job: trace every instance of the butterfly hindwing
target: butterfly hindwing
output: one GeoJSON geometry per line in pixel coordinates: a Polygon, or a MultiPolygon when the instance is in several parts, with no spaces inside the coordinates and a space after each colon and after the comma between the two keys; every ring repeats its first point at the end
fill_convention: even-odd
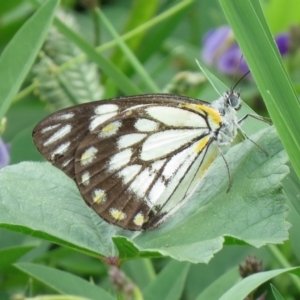
{"type": "Polygon", "coordinates": [[[54,165],[62,170],[69,176],[75,180],[84,199],[102,218],[109,222],[130,230],[136,230],[145,229],[157,226],[164,218],[173,213],[182,201],[192,190],[204,171],[214,159],[218,151],[217,143],[212,134],[212,130],[220,127],[221,122],[219,116],[206,103],[188,98],[162,94],[156,94],[121,98],[114,100],[98,101],[65,109],[51,115],[37,125],[33,134],[35,143],[39,151],[54,165]]]}

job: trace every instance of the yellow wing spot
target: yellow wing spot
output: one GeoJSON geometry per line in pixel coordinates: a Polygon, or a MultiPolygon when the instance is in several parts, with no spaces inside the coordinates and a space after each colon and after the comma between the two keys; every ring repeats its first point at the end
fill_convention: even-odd
{"type": "Polygon", "coordinates": [[[218,152],[217,148],[216,150],[212,150],[212,152],[207,154],[204,161],[201,166],[199,173],[197,175],[197,179],[201,179],[203,175],[213,162],[215,160],[218,153],[218,152]]]}
{"type": "Polygon", "coordinates": [[[136,224],[134,225],[141,226],[143,224],[145,219],[143,214],[140,212],[134,217],[133,223],[136,224]]]}
{"type": "Polygon", "coordinates": [[[106,194],[103,190],[99,189],[96,189],[94,192],[92,199],[93,197],[93,203],[98,204],[98,205],[105,202],[106,200],[106,194]]]}
{"type": "Polygon", "coordinates": [[[115,208],[110,208],[109,212],[112,217],[116,220],[120,221],[126,218],[126,214],[123,212],[115,208]]]}
{"type": "Polygon", "coordinates": [[[109,124],[102,128],[102,129],[99,135],[102,137],[108,137],[114,135],[118,130],[121,126],[121,122],[120,121],[116,121],[114,122],[113,122],[109,124]]]}
{"type": "Polygon", "coordinates": [[[219,126],[221,124],[222,120],[220,113],[216,110],[206,105],[200,104],[196,104],[186,103],[181,106],[184,107],[185,107],[200,113],[203,112],[207,113],[207,114],[211,120],[212,119],[214,123],[219,126]]]}
{"type": "Polygon", "coordinates": [[[195,149],[196,153],[200,153],[207,145],[207,144],[210,139],[209,137],[205,137],[201,139],[198,144],[195,149]]]}
{"type": "Polygon", "coordinates": [[[95,154],[98,152],[97,148],[93,147],[89,147],[91,148],[86,149],[84,153],[82,154],[80,159],[81,163],[82,166],[86,165],[90,163],[96,158],[95,154]]]}

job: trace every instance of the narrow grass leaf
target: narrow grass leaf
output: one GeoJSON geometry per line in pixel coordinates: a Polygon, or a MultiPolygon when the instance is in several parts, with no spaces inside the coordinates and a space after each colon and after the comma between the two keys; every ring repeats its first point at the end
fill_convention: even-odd
{"type": "Polygon", "coordinates": [[[300,149],[300,104],[288,75],[284,67],[274,40],[268,27],[258,0],[233,1],[219,0],[222,6],[225,14],[234,32],[240,46],[246,59],[252,74],[255,79],[273,122],[298,176],[300,176],[300,165],[298,160],[300,149]]]}
{"type": "Polygon", "coordinates": [[[21,28],[6,47],[3,52],[0,58],[0,121],[4,115],[5,115],[11,104],[14,97],[28,73],[39,51],[51,25],[54,15],[54,14],[59,2],[58,0],[47,0],[35,13],[21,28]]]}
{"type": "Polygon", "coordinates": [[[85,297],[92,300],[113,300],[114,298],[109,294],[101,288],[81,278],[69,273],[59,270],[36,264],[28,263],[18,263],[14,266],[18,268],[18,269],[32,277],[48,286],[59,293],[72,295],[85,297]]]}
{"type": "Polygon", "coordinates": [[[218,299],[221,300],[230,300],[235,299],[240,300],[245,299],[247,295],[248,295],[255,289],[267,281],[282,274],[287,273],[291,273],[300,276],[300,267],[294,267],[292,268],[280,269],[269,271],[257,273],[249,276],[240,281],[218,299]]]}

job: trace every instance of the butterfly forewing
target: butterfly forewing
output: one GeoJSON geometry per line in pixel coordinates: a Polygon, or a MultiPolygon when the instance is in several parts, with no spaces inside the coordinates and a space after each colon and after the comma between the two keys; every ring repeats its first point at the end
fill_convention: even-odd
{"type": "Polygon", "coordinates": [[[123,99],[96,102],[78,106],[61,111],[50,116],[40,123],[34,130],[34,137],[35,143],[40,152],[51,162],[75,180],[84,199],[103,218],[109,222],[130,230],[138,230],[157,226],[167,216],[174,212],[181,201],[191,192],[199,178],[215,157],[218,151],[217,143],[211,130],[220,127],[221,120],[218,114],[210,110],[209,106],[193,99],[168,95],[144,95],[140,97],[127,97],[123,99]]]}

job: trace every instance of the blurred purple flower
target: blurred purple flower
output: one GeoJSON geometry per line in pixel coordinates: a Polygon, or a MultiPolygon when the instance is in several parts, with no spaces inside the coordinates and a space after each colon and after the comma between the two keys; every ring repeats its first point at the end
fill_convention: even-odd
{"type": "Polygon", "coordinates": [[[279,51],[281,54],[283,56],[287,54],[289,50],[290,40],[290,36],[286,33],[280,33],[275,36],[275,40],[278,47],[279,51]]]}
{"type": "MultiPolygon", "coordinates": [[[[242,53],[233,35],[233,33],[230,27],[225,25],[216,29],[210,30],[205,36],[203,40],[203,44],[202,57],[205,63],[217,67],[221,72],[226,74],[233,75],[237,73],[244,74],[249,70],[246,62],[242,56],[242,53]]],[[[288,53],[289,47],[290,39],[288,34],[284,33],[279,33],[275,38],[277,45],[282,56],[288,53]]]]}
{"type": "Polygon", "coordinates": [[[8,165],[10,160],[9,151],[9,144],[5,144],[1,138],[0,139],[0,169],[8,165]]]}

